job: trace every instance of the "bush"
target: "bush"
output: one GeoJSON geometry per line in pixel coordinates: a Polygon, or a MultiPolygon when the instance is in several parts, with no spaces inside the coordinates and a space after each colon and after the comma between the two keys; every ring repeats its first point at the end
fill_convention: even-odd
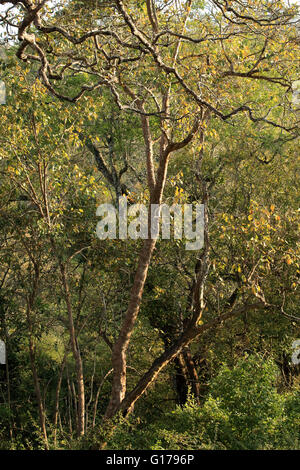
{"type": "Polygon", "coordinates": [[[279,372],[273,361],[264,359],[255,355],[240,359],[233,369],[224,364],[219,373],[212,381],[210,385],[210,392],[204,404],[200,406],[190,397],[185,407],[178,407],[172,412],[166,414],[157,422],[148,426],[146,423],[138,424],[127,423],[118,428],[108,447],[116,449],[121,448],[139,449],[172,450],[187,449],[191,450],[204,449],[229,449],[233,450],[260,449],[299,449],[300,409],[299,396],[296,392],[292,394],[279,394],[276,388],[276,384],[279,372]]]}

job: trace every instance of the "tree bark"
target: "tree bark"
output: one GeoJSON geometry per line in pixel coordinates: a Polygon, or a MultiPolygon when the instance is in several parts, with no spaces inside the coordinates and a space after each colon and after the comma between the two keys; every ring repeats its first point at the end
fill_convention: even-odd
{"type": "Polygon", "coordinates": [[[74,323],[72,306],[68,280],[67,276],[66,267],[61,261],[60,263],[60,268],[64,292],[68,315],[69,329],[70,338],[71,346],[75,363],[76,370],[77,388],[78,399],[77,416],[77,432],[78,436],[82,436],[85,431],[85,391],[84,384],[83,367],[81,355],[78,343],[77,341],[74,323]]]}
{"type": "Polygon", "coordinates": [[[112,363],[114,371],[111,396],[110,401],[105,414],[105,418],[111,418],[119,407],[125,396],[126,390],[126,383],[127,351],[135,322],[139,311],[143,291],[152,254],[155,246],[156,240],[152,239],[147,239],[144,242],[140,255],[137,269],[131,292],[129,304],[127,312],[118,338],[113,347],[112,354],[112,363]]]}
{"type": "MultiPolygon", "coordinates": [[[[152,141],[147,122],[142,117],[142,125],[144,132],[144,136],[146,147],[146,157],[148,174],[148,185],[150,192],[150,209],[148,215],[148,239],[145,240],[139,256],[138,265],[131,291],[128,308],[118,338],[113,347],[112,354],[112,363],[114,371],[111,396],[105,415],[106,419],[111,418],[116,413],[125,397],[126,391],[126,374],[127,360],[126,362],[127,351],[137,316],[139,312],[143,292],[151,259],[156,243],[156,239],[151,237],[151,204],[161,204],[166,180],[168,164],[171,153],[184,147],[190,143],[195,135],[198,131],[200,123],[198,117],[195,121],[190,133],[180,142],[171,142],[167,143],[164,132],[161,137],[161,144],[159,164],[156,178],[154,181],[153,168],[152,141]]],[[[166,97],[164,107],[168,108],[168,97],[166,97]]],[[[131,94],[130,90],[126,87],[129,94],[131,94]]]]}
{"type": "Polygon", "coordinates": [[[65,366],[66,357],[66,353],[65,353],[60,369],[57,385],[56,389],[55,408],[53,421],[54,431],[54,447],[56,447],[57,439],[57,427],[59,412],[59,400],[61,387],[62,381],[63,373],[65,366]]]}
{"type": "Polygon", "coordinates": [[[31,367],[33,378],[36,397],[37,399],[39,415],[40,425],[45,447],[46,450],[49,450],[49,446],[48,442],[46,424],[46,417],[45,412],[40,386],[38,374],[35,361],[35,349],[32,336],[32,324],[31,320],[29,306],[27,312],[27,319],[29,331],[29,352],[31,367]]]}
{"type": "Polygon", "coordinates": [[[180,354],[178,354],[174,359],[175,369],[176,373],[175,377],[175,381],[177,397],[177,401],[179,405],[184,405],[187,401],[189,389],[197,402],[199,400],[200,392],[200,388],[199,379],[195,364],[191,355],[190,349],[187,345],[180,354]]]}

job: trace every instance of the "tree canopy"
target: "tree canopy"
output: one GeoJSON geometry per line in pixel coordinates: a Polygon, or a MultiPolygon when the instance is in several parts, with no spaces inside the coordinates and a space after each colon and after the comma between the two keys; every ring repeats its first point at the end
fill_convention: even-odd
{"type": "Polygon", "coordinates": [[[297,99],[300,68],[299,7],[284,0],[174,0],[1,1],[0,20],[2,49],[1,78],[6,88],[6,104],[1,107],[0,198],[0,334],[7,347],[7,363],[0,384],[2,394],[0,448],[96,448],[221,449],[294,448],[299,446],[299,367],[291,362],[293,341],[299,336],[299,110],[297,99]],[[100,240],[96,235],[96,207],[105,202],[116,206],[121,195],[126,196],[128,204],[204,204],[204,243],[200,251],[186,251],[185,240],[152,238],[137,240],[100,240]]]}

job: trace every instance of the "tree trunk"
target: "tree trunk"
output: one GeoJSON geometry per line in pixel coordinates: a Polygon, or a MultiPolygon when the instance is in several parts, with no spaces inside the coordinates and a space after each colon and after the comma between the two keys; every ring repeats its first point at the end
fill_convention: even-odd
{"type": "Polygon", "coordinates": [[[183,351],[176,356],[174,360],[176,374],[175,377],[175,381],[177,397],[177,401],[179,405],[184,405],[187,401],[189,389],[197,402],[199,399],[200,393],[200,389],[199,378],[197,372],[196,367],[191,354],[190,349],[187,345],[183,351]]]}
{"type": "Polygon", "coordinates": [[[184,348],[183,354],[185,361],[187,369],[188,379],[188,386],[191,387],[191,391],[197,402],[199,400],[200,394],[200,386],[199,379],[195,363],[192,356],[191,351],[189,345],[184,348]]]}
{"type": "Polygon", "coordinates": [[[56,391],[55,408],[53,421],[54,429],[54,447],[56,447],[57,431],[57,427],[59,412],[59,400],[61,387],[62,381],[63,373],[65,366],[66,357],[66,353],[65,353],[61,366],[57,384],[56,391]]]}
{"type": "Polygon", "coordinates": [[[178,354],[178,356],[174,358],[175,376],[175,386],[177,398],[177,404],[181,406],[185,404],[187,399],[188,393],[188,383],[187,370],[183,355],[184,354],[178,354]]]}
{"type": "Polygon", "coordinates": [[[155,246],[156,240],[152,239],[147,239],[144,242],[140,255],[137,270],[131,292],[129,304],[125,319],[122,326],[119,336],[113,347],[112,356],[112,362],[114,373],[111,396],[110,401],[105,414],[105,418],[111,418],[119,407],[125,396],[126,390],[126,371],[127,363],[126,359],[127,351],[134,325],[138,314],[148,270],[152,254],[155,246]]]}
{"type": "Polygon", "coordinates": [[[29,350],[30,360],[33,378],[36,397],[37,399],[39,415],[40,425],[43,438],[45,447],[46,450],[50,450],[49,449],[46,426],[46,419],[43,401],[41,392],[40,387],[38,375],[35,362],[35,350],[32,338],[31,327],[30,315],[29,312],[27,316],[29,323],[30,334],[29,339],[29,350]]]}
{"type": "Polygon", "coordinates": [[[77,341],[73,317],[73,313],[70,293],[66,270],[66,267],[60,261],[60,268],[65,297],[66,304],[68,313],[69,329],[70,338],[71,346],[75,363],[76,370],[77,388],[78,399],[77,414],[77,432],[78,436],[82,436],[85,431],[85,391],[84,387],[83,366],[79,346],[77,341]]]}

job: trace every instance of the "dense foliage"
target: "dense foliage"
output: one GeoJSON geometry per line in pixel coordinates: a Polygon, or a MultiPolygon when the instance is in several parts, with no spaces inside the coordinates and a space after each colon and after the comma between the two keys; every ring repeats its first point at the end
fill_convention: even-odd
{"type": "Polygon", "coordinates": [[[300,449],[300,366],[292,363],[293,342],[299,339],[299,111],[293,103],[293,83],[300,78],[299,30],[296,7],[283,1],[145,1],[73,2],[1,1],[0,20],[4,54],[0,55],[1,78],[6,84],[7,101],[0,109],[0,337],[7,346],[7,364],[0,369],[0,449],[300,449]],[[185,250],[185,240],[100,240],[96,235],[96,208],[103,203],[115,204],[123,193],[129,203],[205,204],[205,240],[200,252],[185,250]]]}

